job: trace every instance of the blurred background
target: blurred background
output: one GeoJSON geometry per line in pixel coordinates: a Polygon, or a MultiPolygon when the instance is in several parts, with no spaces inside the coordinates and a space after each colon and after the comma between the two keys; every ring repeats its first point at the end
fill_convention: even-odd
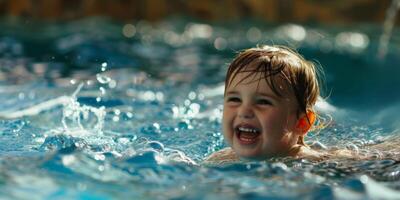
{"type": "MultiPolygon", "coordinates": [[[[210,20],[214,21],[235,20],[246,18],[252,18],[259,19],[263,21],[280,23],[285,22],[308,23],[343,24],[366,23],[383,23],[387,11],[393,1],[387,0],[339,0],[335,1],[323,0],[264,0],[260,1],[256,0],[221,0],[217,1],[209,0],[198,1],[194,0],[122,0],[115,0],[111,1],[103,0],[0,0],[0,11],[3,16],[17,16],[28,17],[36,19],[53,20],[74,20],[90,16],[107,16],[117,20],[136,20],[143,19],[151,21],[159,21],[171,16],[182,16],[189,17],[200,20],[210,20]]],[[[396,24],[400,24],[399,19],[396,24]]],[[[400,16],[396,16],[398,20],[400,16]]]]}

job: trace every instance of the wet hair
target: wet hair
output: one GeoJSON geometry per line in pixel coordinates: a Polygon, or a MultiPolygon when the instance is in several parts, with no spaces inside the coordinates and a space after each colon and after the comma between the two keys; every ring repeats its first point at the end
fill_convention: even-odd
{"type": "MultiPolygon", "coordinates": [[[[261,76],[255,81],[265,80],[275,94],[280,97],[285,96],[280,87],[277,81],[283,80],[284,84],[293,92],[298,104],[297,117],[300,117],[300,114],[305,113],[309,110],[312,110],[320,94],[319,83],[316,65],[311,62],[306,60],[299,54],[287,47],[281,46],[270,46],[267,45],[253,48],[242,51],[231,63],[227,71],[225,83],[225,91],[239,73],[247,72],[249,74],[237,83],[238,84],[251,77],[261,76]]],[[[300,138],[299,144],[304,144],[303,138],[300,138]]]]}

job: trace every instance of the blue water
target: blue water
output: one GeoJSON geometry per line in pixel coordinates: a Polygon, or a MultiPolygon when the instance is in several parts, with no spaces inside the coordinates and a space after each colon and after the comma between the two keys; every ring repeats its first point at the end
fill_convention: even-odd
{"type": "Polygon", "coordinates": [[[400,86],[400,35],[398,29],[394,29],[387,54],[383,59],[376,56],[381,29],[380,25],[361,25],[357,27],[335,26],[303,26],[291,24],[267,24],[249,20],[233,23],[215,23],[193,22],[180,19],[169,19],[156,24],[140,21],[129,22],[135,28],[123,36],[124,24],[103,18],[90,18],[72,22],[42,22],[20,19],[7,18],[0,20],[0,135],[0,199],[239,199],[400,199],[400,176],[399,149],[393,151],[390,157],[380,157],[382,152],[369,149],[369,145],[385,142],[388,138],[399,135],[400,86]],[[226,146],[221,133],[222,91],[226,66],[238,50],[254,46],[259,43],[280,44],[296,47],[308,59],[318,61],[325,71],[324,100],[320,108],[321,116],[331,120],[331,124],[321,131],[311,133],[306,139],[308,143],[329,148],[345,148],[376,155],[376,159],[364,160],[330,160],[317,162],[301,159],[279,158],[261,162],[236,163],[220,166],[208,166],[201,164],[204,157],[226,146]]]}

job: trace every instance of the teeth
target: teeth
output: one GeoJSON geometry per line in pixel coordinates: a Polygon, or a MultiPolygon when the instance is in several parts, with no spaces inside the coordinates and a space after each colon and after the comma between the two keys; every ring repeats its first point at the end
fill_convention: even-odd
{"type": "Polygon", "coordinates": [[[255,129],[242,127],[239,127],[238,130],[243,132],[247,132],[254,133],[259,132],[255,129]]]}

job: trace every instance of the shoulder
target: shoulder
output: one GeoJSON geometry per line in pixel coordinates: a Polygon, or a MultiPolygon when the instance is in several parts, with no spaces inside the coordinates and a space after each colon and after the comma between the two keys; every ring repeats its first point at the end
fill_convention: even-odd
{"type": "Polygon", "coordinates": [[[206,158],[203,162],[207,164],[221,164],[226,163],[239,161],[239,159],[238,157],[233,150],[229,147],[216,152],[215,152],[206,158]]]}
{"type": "Polygon", "coordinates": [[[341,160],[352,159],[359,160],[364,158],[358,154],[358,152],[346,149],[334,149],[318,150],[303,146],[299,152],[298,157],[304,158],[317,161],[321,161],[331,159],[337,159],[341,160]]]}
{"type": "Polygon", "coordinates": [[[302,146],[298,147],[296,154],[291,156],[298,158],[303,158],[318,161],[324,160],[328,158],[327,153],[327,152],[316,150],[311,148],[307,146],[302,146]]]}

